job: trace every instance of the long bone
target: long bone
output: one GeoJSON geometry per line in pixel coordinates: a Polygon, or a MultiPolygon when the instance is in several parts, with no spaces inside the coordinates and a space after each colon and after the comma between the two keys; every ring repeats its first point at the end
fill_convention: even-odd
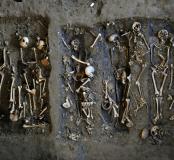
{"type": "Polygon", "coordinates": [[[80,89],[84,86],[89,82],[91,81],[90,78],[86,78],[88,79],[77,89],[76,90],[77,93],[79,93],[80,89]]]}
{"type": "Polygon", "coordinates": [[[155,98],[156,104],[156,115],[154,119],[154,123],[155,123],[159,120],[160,116],[160,110],[159,106],[160,108],[159,103],[159,97],[157,97],[155,98]]]}
{"type": "Polygon", "coordinates": [[[160,90],[159,95],[162,96],[163,92],[164,86],[167,76],[166,69],[168,68],[166,68],[163,74],[164,74],[164,76],[160,90]]]}
{"type": "Polygon", "coordinates": [[[142,74],[145,69],[146,65],[144,63],[141,67],[141,71],[140,71],[138,76],[136,80],[136,83],[135,84],[137,85],[140,96],[142,99],[142,92],[141,88],[140,79],[142,74]]]}
{"type": "Polygon", "coordinates": [[[83,61],[78,59],[73,55],[72,54],[71,58],[78,62],[82,64],[84,64],[88,66],[91,64],[87,62],[85,62],[83,61]]]}
{"type": "Polygon", "coordinates": [[[35,92],[32,94],[33,101],[33,105],[35,112],[37,108],[36,103],[36,92],[35,94],[36,90],[36,88],[35,84],[36,86],[35,81],[33,78],[33,84],[35,92]]]}
{"type": "Polygon", "coordinates": [[[35,61],[26,62],[29,64],[34,64],[38,63],[37,57],[36,48],[34,46],[32,49],[34,53],[35,61]]]}
{"type": "Polygon", "coordinates": [[[0,96],[1,94],[2,87],[4,80],[4,76],[5,76],[3,72],[1,70],[0,73],[1,77],[0,88],[0,96]]]}
{"type": "Polygon", "coordinates": [[[26,108],[27,102],[25,100],[23,103],[23,116],[25,119],[26,115],[26,108]]]}
{"type": "Polygon", "coordinates": [[[29,84],[27,78],[26,73],[23,73],[24,78],[27,85],[27,89],[30,89],[29,84]]]}
{"type": "Polygon", "coordinates": [[[173,106],[174,102],[174,99],[173,99],[170,105],[169,110],[171,110],[173,106]]]}
{"type": "Polygon", "coordinates": [[[13,99],[12,103],[12,107],[10,111],[11,114],[15,112],[15,102],[16,104],[15,97],[15,88],[12,88],[12,98],[13,96],[12,100],[13,99]]]}
{"type": "Polygon", "coordinates": [[[33,110],[31,97],[30,93],[28,93],[29,100],[30,112],[31,116],[33,116],[33,110]]]}
{"type": "Polygon", "coordinates": [[[41,67],[39,67],[38,77],[38,81],[40,86],[40,95],[45,92],[46,83],[46,79],[47,78],[43,77],[41,67]],[[42,83],[43,81],[43,88],[42,86],[41,82],[42,83]]]}
{"type": "Polygon", "coordinates": [[[155,77],[156,69],[152,67],[151,66],[152,70],[152,75],[151,73],[152,78],[155,91],[155,95],[159,95],[159,90],[158,92],[157,85],[155,79],[155,77]]]}
{"type": "Polygon", "coordinates": [[[15,77],[13,73],[12,75],[12,80],[11,87],[10,98],[10,102],[13,102],[13,90],[15,81],[15,77]]]}
{"type": "Polygon", "coordinates": [[[134,124],[133,123],[130,119],[128,115],[130,104],[130,99],[128,98],[126,98],[126,106],[122,116],[121,123],[124,124],[126,120],[127,120],[130,125],[131,126],[127,126],[130,127],[134,124]]]}
{"type": "Polygon", "coordinates": [[[4,46],[3,51],[3,57],[4,63],[0,66],[0,70],[1,70],[8,65],[7,56],[6,46],[5,48],[4,46]]]}
{"type": "MultiPolygon", "coordinates": [[[[29,106],[30,110],[30,114],[33,115],[33,111],[32,107],[33,109],[32,104],[31,95],[32,94],[28,93],[29,100],[29,104],[30,108],[29,106]]],[[[27,86],[27,90],[30,90],[29,85],[27,78],[26,73],[22,74],[24,75],[24,78],[26,82],[27,86]]]]}
{"type": "Polygon", "coordinates": [[[90,47],[90,48],[94,48],[95,45],[101,36],[101,33],[99,33],[93,43],[90,47]]]}
{"type": "Polygon", "coordinates": [[[22,86],[18,86],[18,99],[19,105],[19,109],[23,108],[21,100],[21,92],[22,86]]]}
{"type": "MultiPolygon", "coordinates": [[[[167,73],[166,72],[167,68],[166,67],[162,73],[164,76],[161,87],[160,86],[160,90],[158,94],[156,94],[156,99],[155,97],[156,105],[156,115],[154,119],[154,123],[156,123],[160,118],[161,116],[162,118],[162,107],[161,109],[162,105],[162,102],[163,90],[165,82],[167,77],[167,73]]],[[[156,85],[156,81],[154,85],[154,86],[158,92],[156,85]]],[[[154,71],[153,69],[153,71],[152,74],[154,71]]]]}
{"type": "Polygon", "coordinates": [[[20,54],[21,60],[23,64],[28,64],[24,61],[23,48],[20,48],[20,54]]]}
{"type": "Polygon", "coordinates": [[[173,81],[174,67],[172,63],[171,65],[170,69],[171,67],[170,80],[169,89],[173,88],[172,87],[173,81]]]}

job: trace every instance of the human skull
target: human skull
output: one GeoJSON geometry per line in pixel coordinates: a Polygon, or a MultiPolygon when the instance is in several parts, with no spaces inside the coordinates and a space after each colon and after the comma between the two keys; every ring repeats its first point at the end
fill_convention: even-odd
{"type": "Polygon", "coordinates": [[[114,43],[118,41],[119,39],[119,35],[115,33],[115,34],[110,35],[108,38],[109,42],[114,42],[114,43]]]}
{"type": "Polygon", "coordinates": [[[77,39],[75,39],[71,41],[71,44],[73,48],[75,51],[79,50],[80,41],[77,39]]]}
{"type": "Polygon", "coordinates": [[[25,48],[28,47],[29,42],[29,38],[27,37],[21,37],[19,41],[19,44],[21,48],[25,48]]]}
{"type": "Polygon", "coordinates": [[[132,26],[133,31],[138,32],[140,32],[141,28],[141,23],[137,22],[134,22],[132,26]]]}
{"type": "Polygon", "coordinates": [[[36,44],[36,46],[38,50],[42,50],[45,46],[45,42],[39,38],[38,39],[38,40],[36,44]]]}
{"type": "Polygon", "coordinates": [[[168,39],[169,35],[167,30],[163,29],[159,31],[158,34],[158,38],[162,41],[166,41],[168,39]]]}
{"type": "Polygon", "coordinates": [[[153,126],[150,131],[152,136],[157,136],[159,134],[160,130],[161,129],[157,126],[153,126]]]}
{"type": "Polygon", "coordinates": [[[85,74],[89,77],[93,77],[95,75],[93,75],[95,71],[94,67],[90,65],[86,67],[85,70],[85,74]]]}

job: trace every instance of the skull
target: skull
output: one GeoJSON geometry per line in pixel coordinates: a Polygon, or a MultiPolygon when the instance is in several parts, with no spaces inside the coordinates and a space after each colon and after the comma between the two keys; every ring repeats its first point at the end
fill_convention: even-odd
{"type": "Polygon", "coordinates": [[[113,34],[108,37],[109,42],[115,42],[113,43],[118,42],[119,38],[119,35],[117,34],[113,34]]]}
{"type": "Polygon", "coordinates": [[[132,26],[133,31],[138,32],[140,32],[141,28],[141,23],[137,22],[134,22],[132,26]]]}
{"type": "Polygon", "coordinates": [[[77,39],[75,39],[71,41],[71,44],[73,48],[75,51],[79,50],[80,41],[77,39]]]}
{"type": "Polygon", "coordinates": [[[21,48],[25,48],[28,47],[29,42],[29,38],[27,37],[21,37],[19,41],[19,44],[21,48]]]}
{"type": "Polygon", "coordinates": [[[160,129],[158,126],[153,126],[150,131],[152,136],[156,136],[159,135],[160,129]]]}
{"type": "Polygon", "coordinates": [[[90,65],[86,67],[85,70],[85,74],[89,77],[93,77],[94,75],[93,74],[95,70],[93,66],[90,65]]]}
{"type": "Polygon", "coordinates": [[[36,45],[38,50],[42,50],[45,46],[45,42],[44,41],[40,39],[40,36],[39,38],[38,36],[36,45]]]}
{"type": "Polygon", "coordinates": [[[167,30],[163,29],[159,31],[158,34],[158,38],[162,41],[166,41],[168,39],[169,35],[167,30]]]}

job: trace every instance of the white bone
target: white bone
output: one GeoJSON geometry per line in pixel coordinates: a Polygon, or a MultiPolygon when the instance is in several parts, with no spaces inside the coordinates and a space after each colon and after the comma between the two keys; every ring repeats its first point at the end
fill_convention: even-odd
{"type": "Polygon", "coordinates": [[[154,119],[154,120],[155,125],[156,123],[160,118],[160,113],[159,108],[160,110],[159,105],[159,97],[157,97],[155,98],[156,102],[156,115],[154,119]]]}
{"type": "Polygon", "coordinates": [[[23,108],[21,101],[21,92],[22,86],[18,86],[18,99],[19,105],[19,109],[23,108]]]}
{"type": "Polygon", "coordinates": [[[24,79],[25,79],[27,85],[27,89],[31,89],[29,88],[29,84],[27,78],[26,73],[22,74],[24,75],[24,79]]]}
{"type": "Polygon", "coordinates": [[[1,93],[2,87],[4,80],[4,76],[5,76],[3,72],[1,70],[0,73],[1,77],[0,88],[0,95],[1,93]]]}
{"type": "MultiPolygon", "coordinates": [[[[36,93],[34,94],[32,94],[33,102],[33,107],[36,112],[37,107],[36,104],[36,93]]],[[[36,89],[35,86],[36,88],[35,84],[35,80],[33,78],[33,84],[35,92],[36,92],[36,89]]]]}
{"type": "Polygon", "coordinates": [[[82,64],[88,65],[89,67],[90,63],[86,62],[83,61],[78,59],[73,55],[72,54],[71,58],[78,62],[82,64]]]}
{"type": "Polygon", "coordinates": [[[163,90],[165,82],[167,77],[167,73],[164,73],[164,77],[162,83],[160,90],[160,96],[164,95],[163,94],[163,90]]]}
{"type": "Polygon", "coordinates": [[[155,79],[155,76],[154,76],[156,72],[155,68],[152,68],[153,72],[152,70],[152,77],[153,83],[155,90],[155,95],[159,95],[159,91],[158,91],[155,79]]]}
{"type": "Polygon", "coordinates": [[[12,103],[12,107],[10,111],[11,114],[15,112],[15,102],[16,104],[15,97],[15,88],[12,88],[12,94],[13,92],[12,98],[13,96],[12,100],[13,99],[12,103]]]}
{"type": "Polygon", "coordinates": [[[170,79],[169,89],[173,88],[172,87],[173,81],[174,67],[173,64],[171,64],[171,68],[170,79]]]}
{"type": "Polygon", "coordinates": [[[141,67],[141,71],[140,71],[135,84],[137,85],[140,96],[141,97],[142,97],[142,93],[141,88],[140,79],[142,74],[145,69],[146,65],[142,65],[141,67]]]}
{"type": "Polygon", "coordinates": [[[174,102],[174,99],[173,99],[170,105],[169,110],[171,110],[173,106],[174,102]]]}
{"type": "Polygon", "coordinates": [[[80,89],[84,86],[89,82],[91,81],[89,77],[77,90],[76,88],[76,92],[79,93],[80,89]]]}
{"type": "Polygon", "coordinates": [[[29,100],[30,112],[31,116],[33,116],[33,110],[31,97],[30,93],[28,93],[29,100]]]}
{"type": "Polygon", "coordinates": [[[101,36],[101,33],[99,33],[93,43],[90,47],[90,48],[94,48],[94,47],[98,40],[101,36]]]}

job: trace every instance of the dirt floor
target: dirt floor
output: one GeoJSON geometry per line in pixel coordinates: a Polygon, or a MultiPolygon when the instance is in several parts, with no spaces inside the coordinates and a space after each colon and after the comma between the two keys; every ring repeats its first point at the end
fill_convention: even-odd
{"type": "MultiPolygon", "coordinates": [[[[122,132],[114,131],[112,127],[105,132],[103,131],[104,123],[99,115],[96,116],[96,124],[94,129],[94,133],[90,136],[84,130],[80,130],[81,136],[77,141],[73,141],[67,137],[66,130],[71,128],[72,133],[77,133],[78,130],[67,120],[69,114],[61,107],[65,97],[63,89],[63,82],[61,76],[63,72],[62,57],[64,54],[68,52],[63,45],[59,33],[62,33],[62,26],[68,24],[79,25],[92,28],[97,28],[96,24],[116,20],[120,23],[120,18],[123,24],[124,20],[128,31],[134,19],[139,21],[144,25],[143,32],[148,36],[153,32],[150,27],[148,30],[146,26],[159,26],[154,28],[155,31],[164,27],[174,34],[173,27],[173,13],[174,5],[173,0],[134,0],[130,1],[126,0],[71,0],[1,0],[0,5],[0,16],[7,21],[0,21],[7,25],[14,21],[10,19],[19,19],[22,17],[42,17],[42,24],[41,28],[46,26],[46,33],[48,29],[49,47],[50,47],[49,56],[51,64],[51,72],[49,80],[49,98],[51,125],[51,131],[47,134],[28,132],[19,132],[15,123],[8,125],[8,132],[4,132],[2,127],[0,125],[0,159],[5,160],[10,160],[14,159],[21,160],[54,160],[58,159],[63,160],[85,160],[89,159],[94,160],[98,159],[103,160],[107,159],[130,160],[143,159],[156,160],[172,160],[174,156],[173,150],[174,144],[174,134],[173,123],[166,120],[163,121],[162,125],[166,131],[163,141],[160,145],[153,145],[150,139],[142,140],[139,137],[140,130],[149,125],[146,109],[143,108],[135,120],[136,126],[132,128],[129,132],[125,131],[122,132]],[[94,6],[90,7],[91,2],[94,2],[94,6]]],[[[96,84],[102,84],[103,77],[101,73],[108,67],[102,63],[103,57],[107,49],[99,45],[96,50],[93,50],[94,55],[95,65],[98,70],[92,86],[94,86],[97,97],[96,111],[100,113],[101,111],[102,94],[102,86],[96,84]]],[[[154,99],[150,94],[153,94],[152,85],[150,86],[146,82],[143,87],[147,89],[147,96],[149,103],[154,99]]],[[[107,127],[113,126],[108,123],[107,127]]],[[[149,78],[143,77],[145,81],[149,78]]],[[[168,106],[167,102],[164,106],[168,106]]],[[[148,71],[145,72],[149,75],[148,71]]]]}

